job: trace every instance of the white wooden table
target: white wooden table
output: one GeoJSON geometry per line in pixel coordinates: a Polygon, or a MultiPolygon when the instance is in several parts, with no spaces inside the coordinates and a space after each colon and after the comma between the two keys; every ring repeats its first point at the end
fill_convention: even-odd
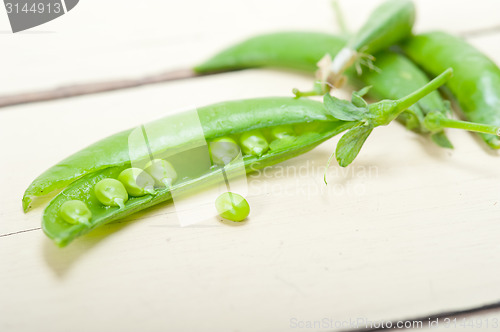
{"type": "MultiPolygon", "coordinates": [[[[342,322],[369,320],[373,322],[424,319],[440,315],[440,328],[445,329],[444,320],[457,318],[457,330],[499,329],[500,308],[458,316],[446,313],[474,309],[500,302],[500,199],[499,154],[487,151],[472,134],[453,131],[448,132],[457,149],[446,151],[395,123],[376,130],[348,173],[334,164],[329,170],[329,186],[324,187],[321,171],[338,139],[334,139],[305,155],[283,163],[283,167],[303,169],[303,174],[283,176],[283,169],[274,166],[265,174],[249,176],[251,216],[243,226],[233,227],[216,222],[180,228],[172,204],[164,204],[97,230],[60,250],[40,230],[41,214],[49,199],[38,199],[30,214],[22,214],[21,197],[28,184],[45,169],[75,151],[114,132],[163,116],[177,109],[188,109],[218,101],[263,96],[289,96],[292,87],[309,88],[311,78],[293,73],[270,70],[250,70],[64,100],[0,109],[0,265],[0,331],[246,331],[343,330],[351,328],[342,322]],[[475,327],[458,325],[463,317],[476,320],[475,327]],[[326,324],[309,329],[299,327],[317,321],[326,324]]],[[[281,30],[337,31],[329,1],[226,1],[88,1],[83,1],[67,15],[25,33],[11,34],[5,12],[0,10],[0,37],[2,48],[0,95],[97,79],[129,77],[192,65],[231,43],[257,33],[281,30]]],[[[469,33],[469,41],[500,64],[500,42],[499,19],[500,3],[496,0],[461,1],[447,0],[438,1],[416,0],[419,14],[416,32],[437,28],[456,33],[469,33]]],[[[341,2],[352,29],[357,28],[379,1],[345,0],[341,2]]]]}

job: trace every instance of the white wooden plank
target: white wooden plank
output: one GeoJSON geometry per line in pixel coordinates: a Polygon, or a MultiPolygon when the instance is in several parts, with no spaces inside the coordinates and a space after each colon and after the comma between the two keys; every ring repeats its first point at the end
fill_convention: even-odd
{"type": "Polygon", "coordinates": [[[485,311],[472,315],[464,315],[454,316],[444,315],[443,317],[435,318],[422,322],[422,328],[418,329],[421,331],[437,331],[454,330],[471,331],[475,330],[484,331],[496,331],[500,326],[500,313],[496,310],[485,310],[485,311]]]}
{"type": "MultiPolygon", "coordinates": [[[[136,221],[108,226],[62,250],[57,249],[39,230],[1,238],[1,259],[5,268],[0,278],[2,312],[8,313],[2,324],[14,330],[31,330],[43,320],[53,331],[62,331],[73,325],[75,331],[86,330],[95,325],[132,331],[140,324],[146,330],[238,329],[242,331],[289,330],[292,319],[311,320],[327,317],[342,319],[359,316],[371,319],[397,319],[484,304],[497,299],[499,271],[496,267],[499,199],[498,157],[484,152],[471,135],[452,131],[449,135],[458,148],[453,152],[441,150],[395,124],[376,131],[352,169],[354,173],[343,174],[335,165],[329,170],[330,187],[324,188],[321,170],[334,146],[334,139],[308,154],[283,165],[307,170],[307,176],[283,176],[280,167],[250,179],[252,214],[249,222],[239,228],[214,223],[208,227],[179,228],[171,204],[128,218],[136,221]],[[29,303],[32,320],[22,319],[27,309],[25,303],[29,303]]],[[[23,216],[19,208],[21,191],[38,171],[90,141],[137,123],[139,109],[149,120],[187,103],[185,95],[194,91],[199,104],[217,101],[222,97],[239,98],[271,94],[286,95],[291,85],[308,85],[308,78],[268,71],[248,71],[186,82],[12,109],[2,114],[12,120],[3,129],[14,128],[16,116],[33,119],[22,131],[6,138],[17,142],[16,149],[6,145],[8,154],[18,161],[2,165],[3,182],[11,191],[1,193],[1,200],[7,204],[7,220],[2,220],[2,232],[35,227],[39,224],[40,207],[31,214],[23,216]],[[31,140],[21,134],[34,128],[49,115],[59,121],[44,123],[45,134],[31,140]],[[56,147],[50,146],[55,140],[61,143],[56,147]]]]}
{"type": "MultiPolygon", "coordinates": [[[[20,201],[23,190],[39,172],[71,153],[100,138],[179,109],[196,107],[223,100],[289,94],[292,87],[309,88],[310,78],[294,74],[259,69],[68,100],[12,108],[0,111],[0,147],[3,153],[0,165],[0,235],[28,231],[0,238],[0,294],[0,330],[5,331],[31,331],[37,329],[56,331],[118,330],[123,331],[191,331],[195,330],[288,331],[296,321],[367,319],[375,321],[419,317],[445,311],[460,310],[499,301],[499,271],[497,267],[500,200],[499,155],[482,149],[479,141],[469,134],[453,131],[449,134],[457,149],[452,152],[435,148],[429,141],[394,124],[375,131],[349,173],[333,165],[329,170],[329,187],[322,184],[322,170],[338,138],[309,153],[259,175],[249,177],[252,215],[240,228],[214,222],[181,229],[171,203],[129,217],[125,222],[105,226],[60,251],[38,229],[44,200],[26,216],[21,212],[20,201]]],[[[172,4],[119,2],[126,5],[110,26],[109,12],[117,2],[98,2],[104,13],[95,13],[93,1],[82,2],[72,13],[43,27],[52,33],[0,35],[6,46],[5,57],[12,65],[0,64],[5,79],[0,80],[1,92],[58,84],[72,80],[139,74],[190,63],[220,47],[245,35],[282,28],[334,30],[328,2],[268,2],[238,3],[221,1],[176,3],[176,11],[164,10],[172,4]],[[70,55],[79,55],[74,66],[61,54],[62,44],[70,55]],[[37,47],[40,62],[27,52],[37,47]],[[57,62],[60,66],[53,76],[47,75],[57,62]],[[189,19],[179,13],[190,12],[189,19]]],[[[418,1],[421,20],[416,29],[443,28],[456,31],[486,27],[497,22],[497,1],[481,1],[477,11],[471,12],[467,3],[418,1]],[[471,20],[457,20],[467,14],[471,20]]],[[[357,0],[342,3],[348,15],[357,17],[349,24],[355,27],[376,3],[357,0]]],[[[470,39],[498,63],[500,58],[497,35],[470,39]]],[[[8,30],[0,15],[0,30],[8,30]]]]}
{"type": "MultiPolygon", "coordinates": [[[[329,1],[309,1],[303,0],[287,1],[286,6],[280,1],[263,0],[244,2],[218,0],[209,2],[192,0],[173,3],[159,0],[144,2],[124,0],[99,2],[83,1],[68,14],[33,30],[12,35],[8,32],[9,26],[5,12],[0,12],[0,36],[4,50],[0,70],[3,74],[0,80],[0,93],[4,94],[95,80],[138,76],[168,69],[191,66],[231,43],[259,33],[280,30],[303,30],[338,31],[329,1]]],[[[468,2],[417,0],[418,14],[416,31],[439,29],[454,32],[473,30],[498,25],[497,0],[480,0],[476,11],[471,11],[468,2]]],[[[349,27],[357,29],[379,2],[363,0],[341,1],[349,27]]]]}

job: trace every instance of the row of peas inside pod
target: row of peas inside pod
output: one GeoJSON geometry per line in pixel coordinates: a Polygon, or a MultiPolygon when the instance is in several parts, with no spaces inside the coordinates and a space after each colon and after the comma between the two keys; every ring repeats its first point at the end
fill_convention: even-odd
{"type": "MultiPolygon", "coordinates": [[[[117,179],[110,178],[106,178],[100,181],[95,185],[94,190],[95,195],[99,202],[106,206],[123,208],[128,200],[129,196],[138,197],[149,194],[154,195],[155,189],[169,187],[177,180],[177,174],[171,163],[162,159],[153,159],[146,165],[145,169],[135,168],[127,168],[120,173],[117,179]]],[[[73,224],[81,223],[88,225],[92,217],[91,211],[84,202],[77,200],[66,201],[61,207],[60,216],[67,222],[73,224]]]]}
{"type": "MultiPolygon", "coordinates": [[[[155,190],[160,189],[170,188],[178,178],[175,168],[169,161],[161,159],[153,159],[147,163],[144,169],[133,167],[123,170],[116,179],[112,178],[105,178],[98,182],[94,188],[95,195],[99,202],[106,206],[123,208],[127,202],[130,196],[135,197],[155,194],[155,190]]],[[[298,125],[294,126],[287,125],[259,130],[251,130],[238,135],[220,137],[210,141],[208,145],[212,167],[223,167],[236,159],[240,152],[245,156],[262,156],[270,150],[270,143],[279,140],[293,139],[297,133],[302,133],[308,129],[314,129],[312,125],[298,125]]],[[[250,212],[249,204],[241,195],[227,191],[218,197],[215,203],[216,210],[222,218],[238,222],[246,219],[250,212]]],[[[66,201],[61,207],[60,214],[63,220],[71,224],[83,224],[88,225],[92,217],[91,211],[83,201],[77,200],[66,201]]]]}

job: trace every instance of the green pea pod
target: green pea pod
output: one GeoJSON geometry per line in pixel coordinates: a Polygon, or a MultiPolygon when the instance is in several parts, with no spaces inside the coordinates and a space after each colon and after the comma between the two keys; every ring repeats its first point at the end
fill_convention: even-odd
{"type": "MultiPolygon", "coordinates": [[[[396,99],[401,98],[429,82],[427,77],[424,72],[404,56],[390,51],[384,51],[376,54],[375,64],[379,70],[375,71],[365,71],[359,76],[351,75],[350,82],[359,88],[366,86],[371,86],[367,94],[372,98],[380,100],[385,99],[396,99]]],[[[444,101],[437,91],[434,91],[421,100],[399,116],[398,120],[406,125],[407,128],[423,134],[430,134],[433,141],[438,145],[445,148],[453,148],[453,146],[444,133],[441,127],[439,131],[430,130],[426,125],[424,120],[427,114],[434,112],[438,112],[449,118],[451,114],[450,106],[448,102],[444,101]]]]}
{"type": "MultiPolygon", "coordinates": [[[[98,199],[94,190],[95,185],[105,178],[117,179],[122,171],[130,167],[128,140],[131,131],[129,130],[102,140],[78,152],[49,169],[35,180],[26,191],[23,204],[29,202],[32,195],[39,196],[70,184],[49,203],[44,213],[42,226],[46,234],[61,246],[66,245],[75,238],[101,225],[170,199],[172,190],[183,190],[207,183],[219,176],[221,169],[212,167],[196,178],[183,178],[169,187],[157,188],[154,195],[130,196],[122,207],[106,206],[98,199]],[[80,200],[89,208],[92,218],[88,224],[70,224],[61,217],[60,211],[63,204],[70,200],[80,200]]],[[[317,123],[322,124],[311,126],[314,130],[306,131],[297,136],[271,142],[268,152],[260,155],[249,154],[242,157],[247,171],[259,169],[293,157],[310,150],[322,142],[352,127],[354,123],[336,120],[325,108],[322,103],[305,99],[298,100],[291,98],[263,98],[221,103],[197,109],[197,111],[206,141],[224,136],[241,134],[246,132],[286,125],[307,125],[317,123]]],[[[161,136],[148,140],[153,155],[160,151],[181,149],[192,145],[192,141],[196,138],[192,131],[185,128],[179,132],[166,132],[161,136]]],[[[160,128],[168,122],[182,122],[186,115],[183,113],[158,120],[150,125],[160,128]]]]}
{"type": "MultiPolygon", "coordinates": [[[[482,53],[462,39],[443,32],[431,32],[415,36],[408,40],[403,46],[404,52],[416,63],[431,75],[438,73],[444,68],[450,67],[454,69],[455,76],[446,85],[459,103],[466,118],[470,121],[491,125],[500,126],[500,68],[482,53]]],[[[480,134],[482,139],[493,149],[500,149],[500,138],[494,135],[480,134]]]]}
{"type": "MultiPolygon", "coordinates": [[[[139,197],[130,197],[124,208],[110,208],[101,204],[95,196],[92,188],[100,181],[107,178],[115,178],[131,164],[120,166],[110,167],[87,175],[73,182],[51,201],[44,211],[42,225],[44,232],[60,246],[65,246],[76,238],[89,232],[93,229],[109,222],[120,219],[139,211],[171,199],[172,197],[171,191],[192,190],[211,183],[221,175],[221,169],[212,169],[205,174],[194,179],[186,180],[174,185],[170,188],[158,189],[155,195],[147,195],[139,197]],[[64,221],[60,215],[61,206],[68,200],[79,200],[85,202],[92,214],[92,218],[89,224],[71,224],[64,221]]],[[[287,160],[310,150],[322,142],[350,128],[354,124],[337,121],[333,121],[320,132],[302,136],[295,140],[286,142],[287,145],[278,146],[277,149],[260,157],[253,156],[244,158],[245,167],[248,172],[253,171],[287,160]]],[[[225,171],[230,172],[232,168],[227,166],[225,171]]]]}
{"type": "MultiPolygon", "coordinates": [[[[217,72],[259,67],[272,67],[304,71],[312,74],[317,70],[317,62],[326,54],[334,58],[338,52],[346,46],[347,40],[341,37],[317,32],[281,32],[253,37],[224,50],[207,61],[196,67],[200,73],[217,72]]],[[[351,84],[359,88],[368,85],[374,86],[369,90],[369,96],[376,99],[399,99],[429,82],[426,74],[410,61],[403,56],[392,52],[384,51],[376,55],[375,65],[381,70],[365,70],[360,77],[351,70],[346,73],[351,84]]],[[[425,134],[430,133],[423,120],[426,114],[432,111],[437,111],[449,116],[449,106],[437,92],[433,92],[410,108],[413,113],[403,112],[398,119],[405,124],[407,128],[425,134]]],[[[441,130],[432,133],[432,140],[441,147],[451,148],[452,145],[441,130]]]]}
{"type": "Polygon", "coordinates": [[[206,61],[194,67],[194,71],[201,74],[205,74],[213,72],[233,71],[241,69],[263,67],[272,67],[290,69],[310,72],[314,72],[317,68],[317,63],[327,52],[334,56],[346,45],[347,39],[329,34],[314,32],[280,32],[257,36],[244,41],[233,46],[218,53],[206,61]]]}
{"type": "MultiPolygon", "coordinates": [[[[321,63],[317,76],[321,82],[320,92],[328,91],[332,86],[337,87],[341,87],[346,80],[344,73],[354,65],[359,75],[362,73],[361,65],[365,65],[369,68],[373,68],[373,54],[389,47],[397,43],[410,36],[415,19],[415,6],[411,0],[388,0],[376,8],[371,14],[360,30],[351,37],[347,45],[330,61],[330,57],[327,56],[321,63]]],[[[338,16],[342,16],[341,12],[337,12],[338,16]]],[[[298,95],[303,94],[298,91],[298,95]]]]}
{"type": "Polygon", "coordinates": [[[347,54],[337,61],[338,75],[342,74],[358,57],[358,52],[370,54],[384,49],[396,43],[410,35],[415,19],[415,6],[411,0],[390,0],[375,9],[361,29],[347,42],[346,38],[323,33],[307,32],[284,32],[268,34],[254,37],[220,52],[204,62],[194,67],[194,71],[200,74],[261,67],[273,67],[309,71],[315,71],[319,60],[328,53],[333,59],[341,52],[347,54]]]}
{"type": "Polygon", "coordinates": [[[415,22],[416,12],[414,4],[411,0],[390,0],[385,2],[375,9],[362,27],[352,38],[349,43],[349,47],[356,51],[360,51],[372,54],[387,48],[411,35],[412,28],[415,22]]]}

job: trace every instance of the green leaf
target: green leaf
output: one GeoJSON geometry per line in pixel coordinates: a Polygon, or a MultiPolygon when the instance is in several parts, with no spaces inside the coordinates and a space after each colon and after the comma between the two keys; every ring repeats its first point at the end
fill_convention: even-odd
{"type": "Polygon", "coordinates": [[[449,140],[444,131],[440,131],[442,132],[438,132],[431,135],[431,138],[434,143],[443,148],[453,149],[454,148],[452,144],[449,140]]]}
{"type": "Polygon", "coordinates": [[[356,93],[358,96],[362,97],[366,95],[372,87],[373,86],[367,86],[358,91],[352,93],[356,93]]]}
{"type": "Polygon", "coordinates": [[[363,108],[367,108],[368,107],[368,103],[363,99],[363,96],[366,95],[371,88],[373,86],[367,86],[358,91],[353,91],[351,99],[352,102],[355,106],[363,108]]]}
{"type": "Polygon", "coordinates": [[[355,92],[353,92],[352,94],[351,101],[354,106],[362,108],[368,107],[368,103],[359,95],[355,92]]]}
{"type": "Polygon", "coordinates": [[[324,99],[324,103],[325,107],[330,114],[337,119],[344,121],[360,121],[365,120],[368,116],[368,108],[360,107],[355,106],[354,104],[346,100],[341,100],[328,94],[325,94],[324,99]]]}
{"type": "Polygon", "coordinates": [[[336,158],[338,162],[341,167],[345,167],[352,163],[357,156],[364,143],[373,130],[372,126],[359,126],[352,129],[342,136],[342,137],[337,145],[336,152],[336,158]]]}

